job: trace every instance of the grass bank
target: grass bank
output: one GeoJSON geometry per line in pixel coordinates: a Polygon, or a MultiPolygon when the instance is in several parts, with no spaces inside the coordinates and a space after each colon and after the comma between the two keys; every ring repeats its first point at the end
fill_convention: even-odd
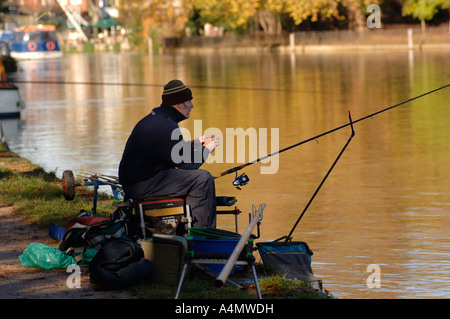
{"type": "MultiPolygon", "coordinates": [[[[29,221],[41,228],[47,228],[52,223],[63,225],[67,224],[68,220],[76,216],[80,210],[92,211],[92,193],[87,189],[78,188],[77,195],[73,201],[65,201],[63,194],[61,181],[53,172],[47,173],[40,167],[6,149],[4,145],[0,145],[0,201],[5,205],[12,206],[23,216],[29,221]]],[[[110,212],[111,208],[111,201],[105,199],[98,204],[98,214],[107,216],[110,212]]]]}
{"type": "MultiPolygon", "coordinates": [[[[48,227],[53,223],[63,226],[81,210],[91,211],[93,195],[91,190],[78,186],[74,201],[68,201],[64,199],[61,180],[53,173],[46,172],[40,167],[10,151],[0,144],[0,204],[14,207],[15,211],[29,221],[36,225],[44,231],[48,231],[48,227]]],[[[253,284],[243,285],[245,289],[239,289],[226,285],[220,289],[214,288],[214,280],[201,272],[192,271],[189,279],[184,282],[180,297],[184,299],[243,299],[256,298],[256,292],[253,284]]],[[[260,284],[263,297],[268,298],[330,298],[328,294],[316,291],[300,280],[291,280],[278,275],[275,270],[265,269],[260,264],[257,271],[263,275],[260,284]]],[[[130,288],[140,298],[173,298],[176,290],[176,286],[167,284],[143,283],[130,288]]],[[[99,199],[97,206],[97,214],[101,216],[109,216],[113,208],[112,199],[104,196],[99,199]]],[[[249,275],[242,272],[242,276],[249,275]]]]}

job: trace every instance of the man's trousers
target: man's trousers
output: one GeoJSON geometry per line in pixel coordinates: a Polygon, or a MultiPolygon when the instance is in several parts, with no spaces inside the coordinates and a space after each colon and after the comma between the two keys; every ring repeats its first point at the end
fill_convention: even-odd
{"type": "Polygon", "coordinates": [[[126,198],[131,198],[137,201],[148,201],[155,197],[185,197],[187,205],[190,205],[193,219],[193,227],[216,227],[216,199],[214,179],[208,171],[201,169],[186,170],[182,169],[171,169],[161,171],[151,178],[133,185],[123,185],[126,198]]]}

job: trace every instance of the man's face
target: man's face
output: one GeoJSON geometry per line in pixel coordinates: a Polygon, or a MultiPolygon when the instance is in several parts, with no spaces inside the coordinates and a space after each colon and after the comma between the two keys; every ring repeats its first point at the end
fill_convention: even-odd
{"type": "Polygon", "coordinates": [[[175,105],[175,106],[179,112],[183,114],[186,118],[187,120],[190,116],[190,113],[192,109],[194,106],[191,99],[188,101],[184,102],[180,104],[175,105]]]}

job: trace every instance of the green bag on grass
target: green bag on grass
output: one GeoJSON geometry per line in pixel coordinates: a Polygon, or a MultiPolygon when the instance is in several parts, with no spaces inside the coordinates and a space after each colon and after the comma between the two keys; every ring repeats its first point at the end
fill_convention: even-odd
{"type": "Polygon", "coordinates": [[[71,265],[77,263],[73,257],[66,254],[57,248],[48,246],[44,244],[40,243],[31,243],[23,252],[19,257],[22,266],[35,267],[46,269],[59,269],[66,268],[71,265]]]}

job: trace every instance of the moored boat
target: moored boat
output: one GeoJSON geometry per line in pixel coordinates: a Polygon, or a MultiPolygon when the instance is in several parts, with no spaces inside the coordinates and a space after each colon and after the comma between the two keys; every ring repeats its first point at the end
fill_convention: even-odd
{"type": "Polygon", "coordinates": [[[12,57],[11,56],[10,51],[10,47],[8,42],[0,40],[0,52],[3,63],[6,73],[9,73],[16,72],[18,68],[17,67],[17,61],[12,57]]]}
{"type": "Polygon", "coordinates": [[[21,112],[25,107],[25,103],[20,96],[18,87],[11,83],[7,83],[6,72],[3,63],[2,59],[0,59],[0,97],[0,118],[11,117],[19,117],[21,112]]]}
{"type": "Polygon", "coordinates": [[[14,34],[10,41],[11,45],[11,56],[16,59],[33,59],[56,58],[60,58],[63,54],[58,43],[57,34],[55,26],[49,25],[38,25],[32,26],[22,27],[14,30],[14,34]]]}

